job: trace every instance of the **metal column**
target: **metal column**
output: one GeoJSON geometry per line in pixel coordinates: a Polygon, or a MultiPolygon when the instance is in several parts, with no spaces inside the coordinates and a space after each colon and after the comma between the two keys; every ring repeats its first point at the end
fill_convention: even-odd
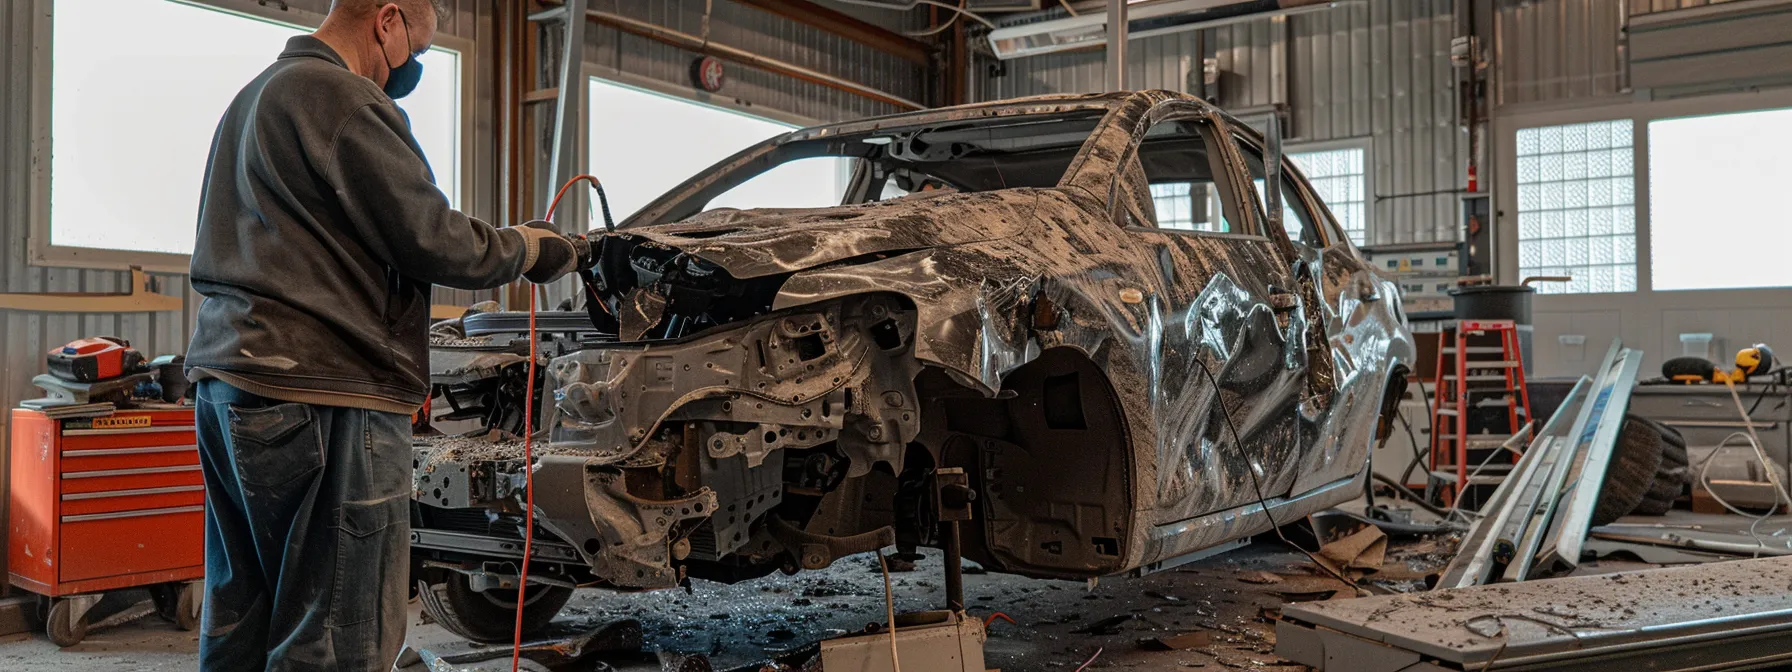
{"type": "MultiPolygon", "coordinates": [[[[546,195],[551,199],[556,190],[582,172],[578,167],[578,125],[584,116],[585,80],[582,69],[588,0],[567,0],[560,8],[539,14],[535,18],[557,18],[562,24],[562,44],[552,150],[550,158],[550,181],[546,195]]],[[[585,189],[569,191],[562,203],[561,211],[565,215],[553,217],[561,229],[569,225],[582,232],[587,227],[585,189]]],[[[543,201],[544,216],[548,206],[550,201],[543,201]]]]}
{"type": "Polygon", "coordinates": [[[1109,0],[1108,4],[1107,41],[1106,59],[1109,72],[1108,80],[1109,90],[1116,91],[1127,89],[1126,74],[1126,52],[1128,33],[1128,0],[1109,0]]]}

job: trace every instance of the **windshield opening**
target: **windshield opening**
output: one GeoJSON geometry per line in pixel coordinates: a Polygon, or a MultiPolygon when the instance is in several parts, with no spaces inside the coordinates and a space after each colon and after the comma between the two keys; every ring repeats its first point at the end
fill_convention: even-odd
{"type": "Polygon", "coordinates": [[[1056,186],[1107,110],[1095,108],[1065,112],[943,121],[885,128],[856,133],[792,139],[785,135],[743,150],[657,200],[623,224],[679,221],[699,213],[718,209],[810,208],[863,203],[939,193],[985,191],[1012,188],[1056,186]]]}

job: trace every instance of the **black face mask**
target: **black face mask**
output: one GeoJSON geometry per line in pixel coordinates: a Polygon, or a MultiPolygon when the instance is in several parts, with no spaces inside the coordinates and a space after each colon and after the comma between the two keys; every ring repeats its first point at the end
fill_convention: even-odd
{"type": "MultiPolygon", "coordinates": [[[[405,61],[394,67],[387,61],[389,69],[388,80],[383,87],[384,92],[392,99],[400,99],[412,93],[419,84],[424,67],[417,57],[421,51],[409,54],[405,61]]],[[[401,22],[405,26],[406,46],[410,45],[410,37],[408,29],[408,21],[400,9],[401,22]]]]}

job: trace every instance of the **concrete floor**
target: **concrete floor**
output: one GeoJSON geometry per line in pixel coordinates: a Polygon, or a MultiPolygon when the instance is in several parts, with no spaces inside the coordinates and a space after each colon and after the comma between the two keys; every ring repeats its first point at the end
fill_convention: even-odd
{"type": "MultiPolygon", "coordinates": [[[[981,618],[1000,611],[1016,621],[995,620],[987,646],[987,667],[1008,670],[1071,670],[1101,650],[1091,669],[1300,669],[1273,656],[1273,628],[1264,615],[1290,599],[1313,599],[1314,593],[1341,588],[1341,583],[1317,573],[1304,556],[1268,542],[1147,577],[1102,580],[1093,584],[1028,579],[991,573],[966,576],[968,610],[981,618]],[[1147,651],[1138,640],[1193,632],[1209,631],[1212,644],[1185,651],[1147,651]]],[[[571,633],[626,617],[641,620],[648,649],[707,654],[718,671],[765,660],[767,652],[787,651],[884,620],[882,580],[872,555],[847,558],[827,570],[791,576],[776,575],[732,586],[698,581],[692,593],[669,591],[630,595],[581,590],[557,620],[556,631],[571,633]]],[[[0,637],[0,670],[191,670],[194,665],[196,637],[152,616],[90,634],[82,644],[61,651],[40,634],[0,637]]],[[[930,554],[912,571],[893,576],[897,611],[936,609],[944,600],[939,558],[930,554]]],[[[1374,584],[1407,589],[1443,561],[1435,541],[1397,545],[1374,584]]],[[[407,641],[436,650],[465,650],[469,646],[434,624],[425,624],[414,604],[407,641]]],[[[658,669],[620,664],[617,669],[658,669]]]]}

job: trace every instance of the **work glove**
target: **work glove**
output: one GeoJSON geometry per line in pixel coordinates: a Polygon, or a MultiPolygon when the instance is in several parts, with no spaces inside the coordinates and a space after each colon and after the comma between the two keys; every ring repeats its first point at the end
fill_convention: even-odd
{"type": "Polygon", "coordinates": [[[545,284],[556,280],[572,272],[589,269],[593,263],[593,257],[589,241],[582,236],[557,233],[550,223],[540,220],[533,220],[517,228],[526,238],[527,249],[523,273],[524,278],[536,284],[545,284]]]}

